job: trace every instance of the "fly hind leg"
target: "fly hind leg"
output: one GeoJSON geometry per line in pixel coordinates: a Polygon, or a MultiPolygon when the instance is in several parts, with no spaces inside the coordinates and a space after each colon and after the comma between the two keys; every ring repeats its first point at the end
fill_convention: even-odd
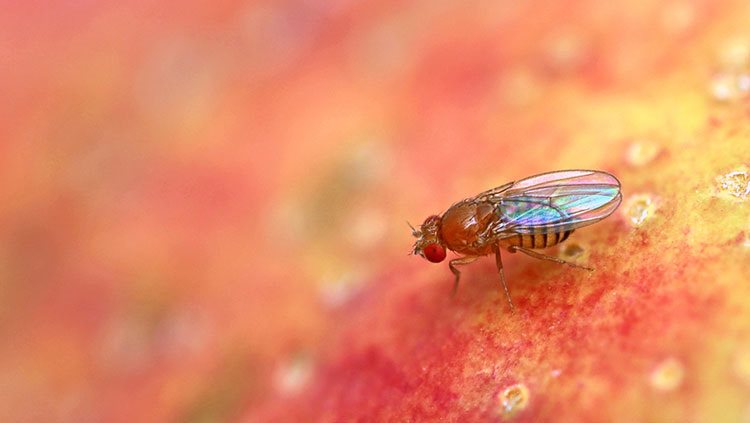
{"type": "Polygon", "coordinates": [[[526,248],[515,246],[510,247],[511,252],[519,251],[537,259],[552,261],[560,264],[564,264],[575,268],[579,268],[584,269],[589,271],[593,271],[594,269],[590,267],[580,265],[555,257],[544,254],[526,248]]]}
{"type": "Polygon", "coordinates": [[[496,259],[496,263],[501,284],[506,296],[508,300],[511,311],[514,311],[514,306],[504,275],[503,265],[502,263],[500,249],[497,244],[493,249],[496,259]]]}
{"type": "Polygon", "coordinates": [[[452,298],[456,294],[459,282],[460,276],[460,272],[456,266],[465,265],[471,263],[479,258],[476,256],[466,256],[454,259],[449,262],[449,267],[451,271],[455,276],[454,285],[451,294],[452,298]]]}

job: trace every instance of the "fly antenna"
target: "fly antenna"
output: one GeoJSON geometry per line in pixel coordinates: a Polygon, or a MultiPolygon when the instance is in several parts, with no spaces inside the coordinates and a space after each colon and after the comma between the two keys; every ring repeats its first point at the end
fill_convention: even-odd
{"type": "Polygon", "coordinates": [[[415,237],[419,237],[421,234],[421,232],[416,229],[407,221],[406,220],[407,225],[411,228],[413,236],[415,237]]]}

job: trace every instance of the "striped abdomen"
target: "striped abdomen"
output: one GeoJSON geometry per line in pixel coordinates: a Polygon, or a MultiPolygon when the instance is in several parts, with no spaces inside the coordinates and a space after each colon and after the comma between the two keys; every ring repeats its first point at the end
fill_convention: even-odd
{"type": "Polygon", "coordinates": [[[524,248],[535,249],[545,248],[553,246],[566,240],[574,230],[568,230],[563,232],[531,234],[517,234],[504,239],[500,242],[504,247],[515,246],[524,248]]]}

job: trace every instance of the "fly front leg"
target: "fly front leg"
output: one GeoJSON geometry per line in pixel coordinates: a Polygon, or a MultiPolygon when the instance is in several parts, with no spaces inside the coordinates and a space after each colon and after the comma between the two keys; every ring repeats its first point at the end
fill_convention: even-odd
{"type": "Polygon", "coordinates": [[[508,300],[510,307],[511,311],[514,311],[514,305],[504,276],[504,272],[503,267],[499,245],[495,245],[493,249],[496,259],[496,263],[502,287],[508,300]]]}
{"type": "Polygon", "coordinates": [[[449,267],[451,271],[455,276],[454,284],[453,288],[451,292],[451,296],[455,296],[458,287],[460,276],[460,272],[456,266],[465,265],[474,262],[479,258],[476,256],[466,256],[454,259],[449,262],[449,267]]]}
{"type": "Polygon", "coordinates": [[[562,259],[537,252],[523,247],[513,246],[512,249],[519,251],[537,259],[546,260],[552,261],[560,264],[564,264],[572,267],[584,269],[590,271],[595,270],[592,268],[576,264],[562,259]]]}

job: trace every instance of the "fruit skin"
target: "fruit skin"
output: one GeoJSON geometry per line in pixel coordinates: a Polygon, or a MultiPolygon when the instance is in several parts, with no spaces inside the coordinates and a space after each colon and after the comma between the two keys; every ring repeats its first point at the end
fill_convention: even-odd
{"type": "Polygon", "coordinates": [[[39,8],[22,2],[5,7],[0,26],[14,47],[5,50],[13,66],[2,66],[0,224],[0,330],[7,341],[0,347],[1,421],[161,421],[182,420],[301,421],[743,421],[750,413],[749,202],[743,196],[750,153],[747,98],[736,83],[747,71],[747,2],[527,2],[516,4],[366,2],[325,7],[315,3],[162,2],[146,5],[107,1],[39,8]],[[457,295],[451,299],[452,276],[446,267],[405,255],[413,241],[405,222],[443,211],[454,201],[531,174],[563,168],[602,168],[621,179],[625,202],[614,216],[576,233],[553,253],[596,268],[592,273],[509,254],[503,258],[517,313],[510,314],[491,258],[466,266],[457,295]]]}

